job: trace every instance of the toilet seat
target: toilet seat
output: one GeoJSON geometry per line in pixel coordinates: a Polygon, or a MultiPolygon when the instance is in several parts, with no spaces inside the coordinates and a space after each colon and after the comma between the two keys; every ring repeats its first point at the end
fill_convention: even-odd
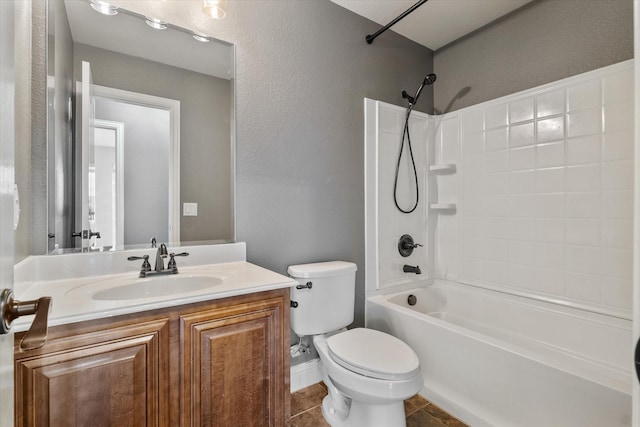
{"type": "Polygon", "coordinates": [[[326,340],[330,357],[338,364],[344,368],[364,376],[386,380],[405,380],[415,377],[420,371],[418,358],[415,353],[407,344],[395,337],[385,333],[371,329],[363,328],[357,328],[331,336],[326,340]]]}

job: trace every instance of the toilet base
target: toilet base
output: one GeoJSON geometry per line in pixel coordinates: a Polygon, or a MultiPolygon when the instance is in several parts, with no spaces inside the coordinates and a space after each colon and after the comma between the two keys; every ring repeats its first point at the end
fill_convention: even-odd
{"type": "Polygon", "coordinates": [[[328,423],[333,427],[406,427],[406,422],[404,406],[404,402],[400,401],[387,404],[371,404],[350,400],[348,415],[345,419],[337,413],[330,395],[323,399],[322,410],[323,416],[328,423]]]}

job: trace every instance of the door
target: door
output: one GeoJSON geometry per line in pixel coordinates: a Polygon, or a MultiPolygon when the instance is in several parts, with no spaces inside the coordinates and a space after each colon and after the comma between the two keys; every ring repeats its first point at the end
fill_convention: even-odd
{"type": "MultiPolygon", "coordinates": [[[[13,268],[14,246],[13,213],[14,157],[14,44],[14,1],[0,1],[0,289],[6,288],[13,289],[13,268]]],[[[13,333],[0,335],[0,397],[0,427],[8,427],[13,426],[13,333]]]]}
{"type": "Polygon", "coordinates": [[[95,237],[89,233],[95,230],[95,172],[94,141],[95,101],[94,102],[93,86],[90,63],[83,61],[81,82],[77,86],[76,99],[79,105],[79,131],[80,139],[76,155],[77,173],[76,192],[76,230],[82,230],[82,248],[94,246],[95,237]]]}

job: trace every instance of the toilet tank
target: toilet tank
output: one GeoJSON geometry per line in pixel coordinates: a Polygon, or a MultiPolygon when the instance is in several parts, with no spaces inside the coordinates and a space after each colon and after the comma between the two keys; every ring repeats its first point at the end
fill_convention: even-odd
{"type": "Polygon", "coordinates": [[[291,327],[298,336],[317,335],[338,330],[347,326],[353,322],[354,316],[355,292],[355,275],[358,267],[352,263],[340,261],[296,265],[288,267],[288,274],[300,284],[291,288],[291,301],[297,303],[296,307],[291,307],[291,327]]]}

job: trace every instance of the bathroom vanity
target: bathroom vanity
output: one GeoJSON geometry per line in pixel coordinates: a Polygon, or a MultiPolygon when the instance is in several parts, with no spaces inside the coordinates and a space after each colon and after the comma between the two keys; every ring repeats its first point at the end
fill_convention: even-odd
{"type": "MultiPolygon", "coordinates": [[[[46,346],[36,350],[22,351],[19,346],[24,331],[15,335],[15,426],[46,425],[115,425],[180,426],[202,425],[283,426],[289,421],[289,288],[295,281],[241,260],[204,265],[184,266],[177,275],[168,276],[175,291],[169,295],[133,295],[131,289],[148,284],[163,287],[162,278],[129,279],[138,272],[130,265],[127,272],[100,276],[64,278],[45,282],[54,301],[46,346]],[[199,290],[189,290],[196,284],[211,279],[213,285],[199,290]],[[117,291],[129,299],[118,300],[117,291]],[[116,293],[104,293],[108,289],[117,289],[116,293]]],[[[17,299],[25,299],[32,293],[41,293],[44,284],[36,281],[27,285],[25,290],[16,289],[17,299]]],[[[16,326],[17,330],[26,329],[28,322],[24,322],[16,326]]]]}

